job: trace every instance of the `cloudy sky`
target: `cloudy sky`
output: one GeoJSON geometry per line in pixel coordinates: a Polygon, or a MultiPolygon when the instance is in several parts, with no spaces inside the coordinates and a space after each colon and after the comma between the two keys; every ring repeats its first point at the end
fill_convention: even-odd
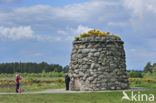
{"type": "Polygon", "coordinates": [[[44,61],[50,63],[54,63],[59,64],[64,66],[69,64],[70,59],[70,55],[72,47],[72,42],[73,38],[83,32],[86,32],[91,29],[98,29],[105,32],[109,31],[114,34],[120,35],[125,44],[124,43],[126,54],[127,69],[131,69],[142,70],[145,65],[149,60],[153,63],[156,62],[156,5],[156,0],[0,0],[0,63],[9,62],[40,62],[44,61]]]}

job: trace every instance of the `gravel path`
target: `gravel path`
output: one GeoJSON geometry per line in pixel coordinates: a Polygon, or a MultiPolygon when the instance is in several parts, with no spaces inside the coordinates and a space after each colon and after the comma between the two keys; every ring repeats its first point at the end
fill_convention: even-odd
{"type": "MultiPolygon", "coordinates": [[[[98,91],[67,91],[64,89],[51,89],[47,90],[38,92],[29,92],[17,93],[20,94],[36,94],[49,93],[80,93],[93,92],[111,92],[118,91],[122,91],[124,90],[112,90],[98,91]]],[[[133,88],[125,90],[124,91],[138,91],[149,90],[149,88],[143,88],[137,87],[139,88],[133,88]]],[[[7,94],[5,95],[12,94],[18,94],[16,93],[12,93],[14,92],[10,93],[0,93],[0,95],[4,95],[7,94]]]]}

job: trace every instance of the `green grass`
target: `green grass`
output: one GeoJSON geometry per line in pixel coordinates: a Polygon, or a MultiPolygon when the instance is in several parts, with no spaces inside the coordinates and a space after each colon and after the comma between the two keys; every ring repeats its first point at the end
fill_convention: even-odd
{"type": "MultiPolygon", "coordinates": [[[[0,95],[0,103],[156,103],[156,83],[152,83],[150,82],[148,83],[142,82],[138,81],[140,82],[132,82],[130,83],[130,87],[142,87],[151,88],[151,90],[141,91],[142,94],[154,94],[155,96],[155,102],[134,102],[126,100],[121,101],[123,94],[121,91],[105,92],[99,92],[81,93],[60,93],[42,94],[23,94],[5,95],[0,95]]],[[[32,78],[36,81],[37,80],[45,81],[43,80],[50,81],[50,84],[49,82],[45,82],[28,84],[21,86],[22,92],[27,92],[42,91],[48,89],[65,88],[65,86],[64,82],[59,82],[58,80],[60,79],[56,78],[32,78]]],[[[7,86],[3,88],[0,88],[0,92],[15,92],[15,87],[7,87],[7,86]]],[[[27,80],[31,80],[31,78],[24,78],[23,81],[27,80]]],[[[125,92],[130,96],[131,94],[131,92],[125,92]]],[[[137,92],[138,91],[134,92],[137,93],[137,92]]]]}
{"type": "Polygon", "coordinates": [[[0,73],[0,77],[5,77],[3,78],[8,77],[15,77],[16,75],[17,74],[18,74],[23,77],[64,77],[65,75],[65,73],[63,72],[46,72],[48,73],[43,72],[41,73],[16,73],[12,74],[4,73],[0,73]]]}
{"type": "MultiPolygon", "coordinates": [[[[25,78],[20,81],[20,88],[22,91],[23,92],[29,92],[38,91],[42,91],[48,89],[54,89],[61,88],[65,88],[64,78],[60,77],[50,78],[44,77],[40,78],[42,77],[37,77],[35,78],[25,78]],[[28,81],[30,82],[27,82],[28,81]]],[[[0,81],[0,92],[15,92],[15,83],[14,78],[10,77],[12,78],[1,78],[0,81]],[[7,82],[6,84],[4,83],[7,82]]]]}
{"type": "MultiPolygon", "coordinates": [[[[66,93],[62,93],[48,94],[33,94],[29,95],[23,94],[25,95],[20,94],[14,95],[0,95],[0,103],[144,103],[142,102],[133,102],[125,100],[121,101],[122,96],[123,96],[122,92],[93,92],[89,93],[69,93],[71,94],[66,93]]],[[[142,91],[141,93],[151,94],[151,93],[155,95],[156,97],[156,90],[150,90],[146,91],[142,91]]],[[[144,102],[147,103],[156,103],[154,102],[144,102]]],[[[130,93],[131,92],[127,93],[130,94],[130,93]]],[[[155,100],[156,102],[156,99],[155,100]]]]}
{"type": "MultiPolygon", "coordinates": [[[[52,83],[50,84],[41,84],[43,85],[35,84],[31,85],[23,86],[20,87],[23,93],[24,92],[30,92],[39,91],[43,91],[48,89],[52,89],[65,88],[65,84],[63,83],[55,83],[57,84],[52,83]]],[[[0,92],[15,92],[15,86],[13,87],[8,87],[0,88],[0,92]]]]}
{"type": "Polygon", "coordinates": [[[144,83],[138,84],[132,83],[131,82],[130,87],[142,87],[149,88],[156,89],[156,83],[144,83]]]}

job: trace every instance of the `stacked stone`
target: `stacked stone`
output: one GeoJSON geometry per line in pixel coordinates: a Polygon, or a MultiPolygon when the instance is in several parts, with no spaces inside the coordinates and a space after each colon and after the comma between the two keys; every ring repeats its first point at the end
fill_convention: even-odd
{"type": "Polygon", "coordinates": [[[128,77],[126,72],[125,53],[123,45],[124,42],[119,38],[111,36],[101,37],[96,37],[90,36],[92,37],[87,37],[81,38],[78,40],[73,41],[73,47],[71,56],[70,69],[69,69],[71,80],[70,85],[70,89],[72,90],[76,90],[75,88],[77,84],[76,85],[75,80],[79,80],[79,86],[78,90],[83,91],[93,91],[112,90],[116,90],[127,89],[129,88],[128,77]]]}

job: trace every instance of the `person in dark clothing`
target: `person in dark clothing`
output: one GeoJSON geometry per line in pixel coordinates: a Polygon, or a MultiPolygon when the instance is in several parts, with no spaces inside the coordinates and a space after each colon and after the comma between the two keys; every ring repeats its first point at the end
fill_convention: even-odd
{"type": "Polygon", "coordinates": [[[69,86],[70,78],[68,75],[68,73],[65,77],[66,90],[69,90],[69,86]]]}

